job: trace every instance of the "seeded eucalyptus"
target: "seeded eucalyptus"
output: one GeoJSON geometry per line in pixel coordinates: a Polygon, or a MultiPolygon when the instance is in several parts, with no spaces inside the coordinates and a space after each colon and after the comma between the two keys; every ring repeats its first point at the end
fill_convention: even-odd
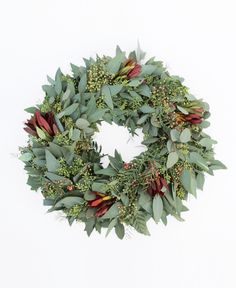
{"type": "Polygon", "coordinates": [[[145,55],[141,50],[131,52],[128,57],[118,46],[115,57],[101,57],[85,59],[85,67],[71,64],[72,76],[63,74],[59,68],[54,79],[48,77],[49,84],[43,86],[44,98],[42,104],[25,109],[33,115],[25,124],[25,130],[29,135],[28,146],[20,149],[21,153],[20,159],[25,163],[25,169],[29,175],[28,182],[32,190],[40,190],[44,198],[44,204],[50,206],[49,211],[62,210],[70,225],[75,221],[84,222],[86,231],[89,236],[94,229],[101,233],[102,227],[107,229],[106,236],[114,228],[118,237],[123,239],[126,226],[131,226],[139,232],[149,236],[147,221],[151,218],[157,223],[161,221],[167,225],[167,216],[171,215],[181,221],[183,212],[188,210],[185,203],[190,193],[195,196],[197,189],[203,189],[205,172],[213,176],[213,170],[226,168],[223,164],[214,158],[213,145],[217,143],[203,130],[209,126],[208,117],[210,116],[208,104],[190,94],[188,89],[183,83],[183,79],[169,74],[161,62],[152,58],[144,63],[143,59],[145,55]],[[118,151],[109,156],[109,164],[106,168],[101,165],[103,154],[93,138],[94,133],[98,131],[98,125],[104,121],[126,127],[133,136],[140,127],[144,135],[143,143],[148,149],[128,163],[124,162],[118,151]]]}

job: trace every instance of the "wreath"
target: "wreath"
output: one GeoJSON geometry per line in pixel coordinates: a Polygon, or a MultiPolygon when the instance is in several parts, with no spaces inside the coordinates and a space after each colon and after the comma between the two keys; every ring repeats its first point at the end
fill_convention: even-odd
{"type": "Polygon", "coordinates": [[[42,86],[45,96],[42,104],[24,110],[32,114],[24,129],[29,135],[28,146],[20,148],[21,157],[28,175],[28,183],[32,190],[40,190],[44,198],[44,205],[50,206],[49,212],[62,210],[70,225],[75,221],[84,222],[86,231],[89,236],[94,229],[100,232],[104,226],[107,230],[106,235],[114,228],[118,237],[122,239],[125,233],[125,226],[131,226],[139,232],[149,236],[147,222],[151,217],[157,223],[161,220],[166,226],[168,214],[182,221],[182,212],[189,210],[184,205],[190,193],[196,197],[196,189],[203,189],[205,172],[213,176],[213,170],[226,168],[222,163],[214,158],[213,146],[216,142],[202,130],[208,127],[209,107],[207,103],[191,95],[182,78],[170,75],[161,62],[151,58],[144,64],[143,60],[145,55],[140,49],[131,52],[127,58],[125,53],[117,46],[115,58],[107,56],[85,59],[85,66],[71,65],[73,75],[64,75],[59,68],[54,79],[47,77],[49,84],[42,86]],[[102,121],[126,127],[133,136],[139,127],[145,136],[143,142],[147,149],[128,163],[124,162],[118,151],[109,156],[109,166],[103,167],[101,163],[104,156],[93,137],[102,121]]]}

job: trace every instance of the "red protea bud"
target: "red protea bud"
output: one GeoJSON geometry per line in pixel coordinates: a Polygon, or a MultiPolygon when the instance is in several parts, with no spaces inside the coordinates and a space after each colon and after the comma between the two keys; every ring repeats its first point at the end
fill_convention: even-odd
{"type": "Polygon", "coordinates": [[[161,196],[164,196],[164,192],[162,190],[164,186],[167,189],[169,189],[168,185],[166,181],[163,177],[159,176],[157,176],[157,178],[153,180],[149,183],[149,185],[147,189],[147,193],[153,197],[158,194],[161,196]]]}
{"type": "Polygon", "coordinates": [[[111,206],[111,205],[107,206],[102,207],[96,211],[95,216],[97,217],[101,217],[108,211],[111,206]]]}
{"type": "Polygon", "coordinates": [[[137,64],[135,64],[135,67],[129,72],[127,76],[129,80],[130,79],[134,78],[138,76],[139,76],[139,75],[141,72],[141,65],[137,64]]]}
{"type": "Polygon", "coordinates": [[[193,124],[200,124],[202,121],[202,116],[201,116],[197,114],[189,114],[185,116],[185,120],[193,124]]]}
{"type": "Polygon", "coordinates": [[[59,130],[56,124],[54,116],[52,112],[47,113],[43,116],[41,112],[38,109],[35,113],[25,124],[27,127],[24,128],[25,131],[30,134],[34,136],[39,137],[37,133],[37,128],[39,128],[44,131],[44,132],[50,136],[55,136],[59,131],[59,130]]]}

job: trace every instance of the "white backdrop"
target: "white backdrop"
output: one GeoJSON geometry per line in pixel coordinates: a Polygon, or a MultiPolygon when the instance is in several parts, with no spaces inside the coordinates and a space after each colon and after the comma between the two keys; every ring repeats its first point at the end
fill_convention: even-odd
{"type": "MultiPolygon", "coordinates": [[[[0,52],[1,108],[0,116],[1,124],[1,170],[0,227],[1,231],[0,260],[1,269],[0,286],[4,288],[95,287],[149,287],[184,288],[221,287],[236,288],[235,267],[236,250],[235,215],[236,192],[234,186],[236,167],[235,160],[235,82],[236,52],[235,33],[236,22],[234,1],[226,0],[191,0],[148,0],[142,1],[134,0],[86,0],[48,1],[7,0],[0,3],[0,52]],[[53,76],[59,65],[64,72],[69,72],[69,63],[81,64],[81,59],[96,54],[113,54],[117,43],[125,50],[135,49],[138,38],[143,49],[147,51],[149,56],[155,55],[166,63],[171,73],[183,76],[192,93],[210,103],[212,115],[211,120],[212,126],[207,130],[219,143],[216,147],[217,157],[228,166],[228,170],[216,172],[216,177],[207,177],[204,191],[198,193],[198,199],[190,199],[189,204],[190,211],[185,214],[186,221],[182,223],[170,218],[168,226],[150,224],[151,237],[147,237],[131,232],[122,242],[112,235],[108,239],[94,233],[89,239],[83,231],[83,225],[75,224],[70,228],[57,214],[47,214],[40,195],[29,190],[22,164],[16,159],[17,147],[26,144],[26,134],[22,131],[23,122],[28,116],[22,109],[42,100],[41,85],[45,83],[47,74],[53,76]]],[[[132,142],[125,148],[126,140],[123,133],[118,137],[124,140],[116,145],[123,148],[123,157],[131,157],[132,142]]],[[[104,133],[119,133],[105,128],[104,133]]],[[[107,150],[111,146],[104,140],[107,150]]]]}

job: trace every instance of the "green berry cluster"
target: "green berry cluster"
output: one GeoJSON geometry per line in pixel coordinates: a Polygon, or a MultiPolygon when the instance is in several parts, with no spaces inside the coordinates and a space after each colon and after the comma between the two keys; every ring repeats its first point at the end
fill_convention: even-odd
{"type": "Polygon", "coordinates": [[[74,160],[71,165],[68,165],[68,164],[65,159],[61,157],[59,160],[60,166],[60,167],[57,171],[58,175],[68,178],[70,178],[78,174],[85,166],[83,160],[80,158],[79,157],[75,159],[74,160]]]}
{"type": "Polygon", "coordinates": [[[96,62],[89,67],[87,74],[88,79],[87,86],[87,90],[90,92],[96,92],[100,91],[101,87],[104,85],[108,84],[112,84],[112,76],[106,71],[106,67],[105,66],[107,63],[107,59],[105,58],[98,58],[96,62]]]}

